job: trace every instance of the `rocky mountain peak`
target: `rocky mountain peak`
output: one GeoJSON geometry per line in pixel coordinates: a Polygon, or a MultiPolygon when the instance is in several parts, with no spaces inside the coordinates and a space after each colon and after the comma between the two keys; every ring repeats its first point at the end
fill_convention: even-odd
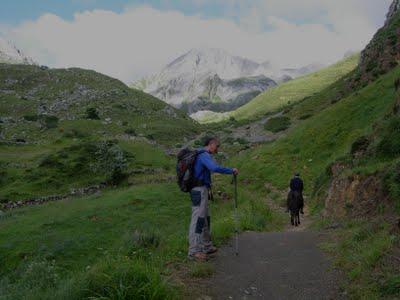
{"type": "Polygon", "coordinates": [[[379,76],[388,72],[397,66],[400,58],[400,0],[394,0],[390,6],[386,21],[383,27],[379,29],[370,42],[362,52],[361,55],[359,65],[354,75],[349,82],[349,88],[352,89],[362,86],[364,86],[378,78],[379,76]]]}
{"type": "Polygon", "coordinates": [[[0,36],[0,63],[19,64],[35,64],[35,63],[31,58],[27,56],[11,42],[5,39],[0,36]]]}
{"type": "Polygon", "coordinates": [[[400,8],[400,0],[394,0],[391,5],[387,14],[387,19],[385,23],[385,25],[387,25],[392,17],[395,15],[400,8]]]}
{"type": "Polygon", "coordinates": [[[244,104],[260,93],[273,86],[277,83],[283,82],[310,72],[312,68],[290,69],[280,69],[267,61],[259,63],[246,58],[234,55],[223,49],[202,47],[192,49],[174,60],[162,69],[160,73],[154,75],[135,82],[133,86],[153,95],[176,107],[181,108],[190,113],[205,109],[219,111],[224,111],[234,109],[244,104]]]}

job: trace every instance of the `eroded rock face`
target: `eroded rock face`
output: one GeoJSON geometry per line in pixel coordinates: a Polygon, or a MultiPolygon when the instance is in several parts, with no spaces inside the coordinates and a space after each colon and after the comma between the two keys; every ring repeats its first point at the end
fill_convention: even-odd
{"type": "Polygon", "coordinates": [[[325,200],[325,208],[322,214],[326,217],[345,217],[368,216],[376,214],[379,204],[386,202],[387,198],[380,180],[377,175],[361,176],[363,175],[351,175],[347,176],[341,173],[347,167],[339,163],[333,165],[331,169],[333,175],[333,179],[329,187],[327,196],[325,200]]]}
{"type": "Polygon", "coordinates": [[[400,0],[394,0],[389,9],[389,11],[387,15],[387,20],[386,20],[385,24],[386,26],[395,15],[400,8],[400,0]]]}
{"type": "Polygon", "coordinates": [[[398,61],[400,60],[400,0],[395,0],[390,7],[385,24],[374,36],[366,48],[362,51],[359,65],[354,75],[349,82],[349,88],[354,89],[361,86],[362,87],[378,78],[379,76],[388,72],[398,65],[398,61]]]}

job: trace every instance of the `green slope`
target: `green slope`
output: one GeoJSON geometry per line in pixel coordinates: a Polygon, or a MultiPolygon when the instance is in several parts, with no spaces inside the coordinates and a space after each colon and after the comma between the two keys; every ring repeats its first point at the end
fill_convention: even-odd
{"type": "MultiPolygon", "coordinates": [[[[201,270],[206,267],[212,274],[213,268],[210,264],[187,264],[187,231],[190,219],[190,202],[187,194],[182,193],[175,184],[148,184],[122,189],[106,191],[99,195],[46,204],[40,207],[26,208],[8,212],[0,217],[0,292],[0,299],[178,299],[182,299],[181,295],[183,288],[182,279],[188,280],[192,277],[203,277],[201,270]]],[[[259,192],[240,191],[239,196],[241,221],[240,226],[242,230],[276,230],[280,219],[266,207],[259,192]]],[[[213,225],[213,240],[216,245],[221,245],[234,231],[234,222],[231,203],[219,201],[210,204],[213,225]]]]}
{"type": "Polygon", "coordinates": [[[202,117],[198,119],[201,123],[219,122],[232,117],[238,120],[254,119],[275,111],[282,109],[288,105],[296,103],[307,97],[317,94],[334,83],[345,75],[354,70],[358,63],[359,55],[354,55],[333,65],[318,71],[284,83],[276,87],[269,89],[238,109],[229,113],[221,114],[210,112],[205,113],[202,117]]]}
{"type": "MultiPolygon", "coordinates": [[[[242,169],[244,177],[254,177],[264,181],[268,181],[280,188],[284,189],[293,172],[297,170],[301,172],[306,180],[309,192],[314,182],[330,163],[349,152],[351,145],[356,138],[371,131],[373,124],[384,116],[392,106],[395,100],[394,81],[400,74],[400,69],[398,68],[388,74],[383,76],[378,80],[365,88],[334,104],[329,106],[319,113],[302,122],[291,130],[287,135],[275,142],[261,146],[234,160],[242,169]]],[[[320,104],[325,102],[325,94],[321,93],[321,98],[315,96],[314,105],[320,104]]]]}
{"type": "Polygon", "coordinates": [[[125,183],[144,181],[148,173],[153,177],[163,178],[173,166],[173,162],[164,152],[162,146],[174,147],[176,143],[182,143],[185,138],[190,138],[200,131],[198,124],[184,114],[152,96],[129,88],[120,81],[92,71],[74,68],[70,69],[49,69],[33,66],[0,64],[0,202],[28,199],[32,197],[68,194],[70,190],[109,181],[123,168],[125,183]]]}
{"type": "Polygon", "coordinates": [[[170,144],[178,141],[184,137],[193,135],[198,129],[196,124],[182,112],[166,104],[160,100],[143,92],[129,88],[120,81],[92,71],[74,68],[70,69],[42,69],[36,66],[12,65],[0,64],[0,114],[3,140],[10,141],[16,138],[21,138],[31,142],[36,142],[40,140],[53,140],[59,138],[66,131],[76,130],[99,136],[111,136],[122,135],[129,131],[132,135],[148,137],[164,144],[170,144]],[[90,107],[96,109],[99,119],[87,119],[87,111],[90,107]],[[55,118],[55,126],[47,126],[49,118],[55,118]],[[171,131],[175,134],[170,136],[171,131]]]}

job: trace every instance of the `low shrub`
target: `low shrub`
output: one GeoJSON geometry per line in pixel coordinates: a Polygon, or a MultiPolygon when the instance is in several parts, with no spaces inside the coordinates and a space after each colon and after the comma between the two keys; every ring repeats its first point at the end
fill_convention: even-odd
{"type": "Polygon", "coordinates": [[[100,118],[96,109],[97,108],[91,107],[86,109],[86,118],[89,119],[95,120],[99,120],[100,118]]]}
{"type": "Polygon", "coordinates": [[[400,156],[400,117],[392,117],[388,122],[386,126],[383,130],[382,137],[376,148],[377,154],[388,157],[400,156]]]}
{"type": "Polygon", "coordinates": [[[87,136],[88,135],[77,129],[71,129],[64,131],[63,136],[69,138],[83,138],[87,136]]]}
{"type": "Polygon", "coordinates": [[[27,121],[34,122],[39,120],[39,116],[37,115],[33,115],[33,114],[31,115],[24,115],[23,118],[27,121]]]}
{"type": "Polygon", "coordinates": [[[290,118],[285,116],[281,116],[279,117],[275,117],[268,120],[264,126],[265,129],[267,130],[275,133],[278,132],[285,130],[290,127],[291,121],[290,123],[290,118]]]}
{"type": "Polygon", "coordinates": [[[396,201],[395,204],[395,208],[398,214],[399,212],[400,214],[400,163],[397,163],[397,164],[388,169],[385,174],[383,178],[384,187],[389,194],[392,199],[396,201]]]}
{"type": "Polygon", "coordinates": [[[124,132],[129,135],[136,135],[136,133],[135,129],[131,128],[127,128],[124,132]]]}
{"type": "Polygon", "coordinates": [[[368,147],[370,143],[369,139],[365,136],[361,136],[354,141],[351,147],[351,154],[354,154],[358,152],[364,152],[368,147]]]}
{"type": "Polygon", "coordinates": [[[311,117],[313,115],[311,114],[305,114],[301,116],[300,115],[299,120],[305,120],[311,117]]]}
{"type": "Polygon", "coordinates": [[[40,117],[40,121],[43,127],[48,128],[46,129],[56,128],[58,125],[59,120],[58,117],[50,115],[43,115],[40,117]]]}

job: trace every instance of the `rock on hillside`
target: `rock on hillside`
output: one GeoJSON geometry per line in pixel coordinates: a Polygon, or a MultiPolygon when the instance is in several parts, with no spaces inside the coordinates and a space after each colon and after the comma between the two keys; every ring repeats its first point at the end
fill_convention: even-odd
{"type": "Polygon", "coordinates": [[[34,64],[34,62],[30,57],[26,56],[23,52],[10,42],[0,37],[0,63],[17,64],[34,64]]]}
{"type": "Polygon", "coordinates": [[[315,70],[317,65],[299,69],[281,69],[274,67],[270,62],[258,63],[242,57],[234,56],[221,49],[194,49],[178,58],[169,64],[159,73],[136,82],[132,85],[153,95],[176,107],[182,108],[190,113],[202,110],[224,111],[231,110],[246,103],[259,93],[279,83],[315,70]]]}
{"type": "Polygon", "coordinates": [[[31,143],[44,138],[48,139],[50,134],[62,136],[64,130],[81,131],[90,134],[114,137],[118,135],[139,136],[145,136],[152,140],[168,142],[174,140],[167,136],[173,130],[177,139],[193,135],[196,131],[197,125],[187,115],[151,95],[130,88],[120,81],[93,71],[75,68],[65,69],[51,69],[30,65],[22,65],[0,64],[0,110],[1,136],[5,141],[23,140],[31,143]],[[58,128],[59,134],[53,130],[58,128]]]}

